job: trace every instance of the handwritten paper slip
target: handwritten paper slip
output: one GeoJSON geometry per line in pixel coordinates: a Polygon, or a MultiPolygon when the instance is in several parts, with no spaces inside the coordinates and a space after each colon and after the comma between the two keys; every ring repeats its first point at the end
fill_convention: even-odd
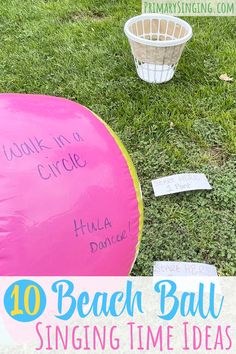
{"type": "Polygon", "coordinates": [[[183,262],[161,261],[156,261],[158,262],[154,262],[154,264],[153,275],[158,276],[217,276],[217,271],[215,266],[207,264],[202,263],[190,262],[183,262]]]}
{"type": "Polygon", "coordinates": [[[220,282],[220,278],[218,278],[217,273],[216,267],[212,265],[202,263],[188,262],[158,261],[154,263],[153,273],[154,281],[167,279],[171,280],[171,276],[172,277],[177,287],[177,291],[186,291],[190,292],[195,291],[196,293],[199,289],[199,285],[200,283],[204,284],[204,288],[207,293],[209,293],[212,282],[215,284],[215,289],[216,293],[221,294],[220,282]]]}
{"type": "Polygon", "coordinates": [[[197,190],[211,190],[212,188],[208,181],[206,176],[202,173],[184,173],[182,174],[177,174],[152,180],[152,184],[154,192],[156,197],[166,195],[173,194],[181,192],[197,190]]]}

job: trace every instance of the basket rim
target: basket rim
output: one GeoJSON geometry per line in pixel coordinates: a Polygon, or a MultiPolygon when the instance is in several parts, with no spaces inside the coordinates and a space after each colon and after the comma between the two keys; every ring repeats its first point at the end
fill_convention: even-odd
{"type": "Polygon", "coordinates": [[[177,17],[169,15],[152,13],[152,14],[148,13],[146,14],[142,14],[131,18],[126,22],[124,27],[124,31],[127,37],[132,40],[139,43],[151,46],[162,47],[169,47],[174,46],[185,43],[192,37],[192,29],[191,25],[187,22],[177,17]],[[151,40],[143,38],[140,37],[134,34],[129,30],[129,26],[138,21],[139,20],[144,20],[147,19],[159,19],[172,20],[177,23],[182,25],[188,32],[184,37],[176,39],[160,41],[161,40],[151,40]]]}

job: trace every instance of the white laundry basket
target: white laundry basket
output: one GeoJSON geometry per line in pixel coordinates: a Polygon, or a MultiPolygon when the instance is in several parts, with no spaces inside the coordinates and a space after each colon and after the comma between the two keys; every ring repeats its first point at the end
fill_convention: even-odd
{"type": "Polygon", "coordinates": [[[172,79],[173,77],[179,60],[186,43],[192,36],[192,28],[187,22],[179,18],[173,16],[160,14],[143,14],[132,18],[126,22],[124,29],[126,36],[128,37],[135,63],[138,75],[141,79],[150,83],[163,83],[172,79]]]}

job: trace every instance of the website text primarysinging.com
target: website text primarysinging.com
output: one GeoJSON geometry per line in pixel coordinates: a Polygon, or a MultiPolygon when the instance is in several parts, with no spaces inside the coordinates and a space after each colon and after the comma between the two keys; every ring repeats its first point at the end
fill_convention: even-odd
{"type": "Polygon", "coordinates": [[[209,1],[203,0],[198,1],[192,0],[184,1],[162,0],[143,0],[142,5],[142,9],[143,13],[157,13],[173,15],[180,16],[236,16],[236,0],[213,0],[209,1]]]}

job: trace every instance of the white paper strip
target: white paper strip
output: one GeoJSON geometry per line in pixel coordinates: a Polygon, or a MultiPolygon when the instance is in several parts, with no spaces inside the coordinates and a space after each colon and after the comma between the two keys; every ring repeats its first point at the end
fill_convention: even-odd
{"type": "Polygon", "coordinates": [[[208,181],[206,176],[202,173],[184,173],[182,174],[178,174],[159,178],[152,181],[152,184],[155,196],[161,196],[171,194],[188,191],[199,190],[211,190],[212,188],[208,181]]]}
{"type": "Polygon", "coordinates": [[[204,276],[217,276],[217,271],[215,266],[202,263],[188,262],[156,261],[158,262],[154,262],[154,266],[153,273],[154,276],[195,276],[199,277],[204,276]]]}
{"type": "Polygon", "coordinates": [[[180,291],[186,291],[188,292],[197,291],[197,285],[200,282],[204,284],[205,290],[207,292],[209,292],[211,283],[214,282],[217,294],[221,294],[221,288],[219,279],[217,275],[217,271],[215,267],[211,265],[202,263],[182,262],[173,262],[160,261],[154,262],[153,277],[154,283],[158,277],[158,279],[165,279],[171,277],[173,277],[177,286],[180,291]]]}

